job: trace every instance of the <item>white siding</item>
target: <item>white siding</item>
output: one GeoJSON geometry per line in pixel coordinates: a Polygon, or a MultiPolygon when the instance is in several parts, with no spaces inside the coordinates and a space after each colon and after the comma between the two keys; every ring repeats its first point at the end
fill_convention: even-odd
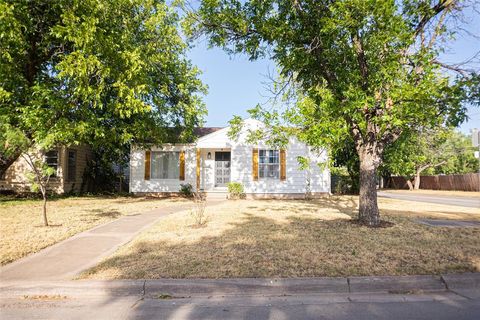
{"type": "Polygon", "coordinates": [[[178,192],[182,184],[189,183],[195,186],[196,180],[196,157],[195,148],[187,146],[165,146],[162,148],[152,148],[151,151],[178,151],[185,150],[185,180],[183,181],[176,179],[154,179],[146,180],[144,179],[145,169],[145,150],[136,148],[132,148],[130,156],[130,192],[136,193],[143,192],[147,193],[154,192],[178,192]]]}
{"type": "Polygon", "coordinates": [[[256,146],[244,144],[246,130],[258,127],[261,123],[251,120],[247,120],[247,125],[237,141],[230,140],[227,135],[228,128],[213,133],[199,139],[196,146],[167,146],[162,149],[152,149],[152,151],[159,150],[170,150],[174,151],[185,150],[186,176],[185,182],[177,179],[167,180],[153,180],[145,181],[144,176],[145,150],[132,149],[130,163],[131,172],[130,185],[130,192],[178,192],[181,183],[189,183],[196,187],[196,147],[201,148],[201,189],[208,190],[214,189],[215,175],[214,151],[231,151],[231,181],[243,183],[246,194],[295,194],[304,193],[308,191],[316,193],[330,193],[330,173],[326,166],[321,167],[317,164],[327,161],[327,152],[317,153],[301,142],[294,138],[291,139],[286,149],[286,180],[282,181],[278,179],[260,179],[253,182],[253,173],[252,152],[253,148],[268,149],[266,145],[260,143],[256,146]],[[297,158],[300,156],[307,157],[311,161],[309,169],[301,170],[297,158]],[[209,151],[212,159],[206,159],[209,151]]]}
{"type": "Polygon", "coordinates": [[[286,149],[286,180],[282,181],[278,179],[265,179],[259,178],[258,181],[253,181],[253,166],[252,151],[254,147],[260,149],[268,149],[267,145],[261,144],[251,146],[243,144],[237,144],[232,147],[232,166],[231,181],[243,183],[246,193],[261,194],[265,194],[278,193],[282,194],[287,193],[303,193],[307,192],[308,179],[310,178],[310,192],[329,192],[329,183],[330,175],[328,169],[322,170],[316,161],[324,161],[324,157],[315,156],[312,160],[309,148],[304,144],[292,138],[286,149]],[[299,156],[310,158],[312,161],[309,169],[301,170],[298,160],[299,156]]]}

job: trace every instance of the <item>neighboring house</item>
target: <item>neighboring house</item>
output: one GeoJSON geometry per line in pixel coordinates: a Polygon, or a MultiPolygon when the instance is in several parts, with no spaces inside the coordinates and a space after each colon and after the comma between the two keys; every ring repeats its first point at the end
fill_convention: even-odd
{"type": "MultiPolygon", "coordinates": [[[[56,193],[62,193],[76,191],[80,191],[83,182],[84,172],[87,166],[88,161],[92,155],[91,149],[85,145],[68,147],[59,147],[47,152],[38,151],[37,156],[42,156],[47,164],[56,170],[55,175],[50,178],[49,186],[49,190],[56,193]]],[[[0,177],[0,190],[6,190],[18,192],[29,192],[31,184],[27,174],[31,172],[31,168],[23,156],[20,156],[9,168],[5,173],[3,177],[0,177]]]]}
{"type": "Polygon", "coordinates": [[[326,166],[321,167],[317,164],[326,162],[327,156],[325,151],[319,153],[315,152],[305,144],[292,137],[285,150],[273,150],[263,143],[252,145],[244,143],[248,128],[254,130],[264,124],[253,119],[249,119],[244,122],[243,130],[240,134],[238,141],[232,140],[228,136],[229,127],[223,128],[201,128],[197,129],[198,140],[191,144],[167,144],[147,150],[133,146],[131,150],[130,165],[130,192],[137,194],[169,194],[178,192],[182,184],[190,183],[195,189],[209,193],[226,193],[228,182],[238,182],[243,184],[247,197],[258,198],[303,198],[308,195],[313,197],[328,194],[330,190],[330,172],[326,166]],[[311,159],[309,168],[301,170],[298,160],[299,155],[311,159]]]}

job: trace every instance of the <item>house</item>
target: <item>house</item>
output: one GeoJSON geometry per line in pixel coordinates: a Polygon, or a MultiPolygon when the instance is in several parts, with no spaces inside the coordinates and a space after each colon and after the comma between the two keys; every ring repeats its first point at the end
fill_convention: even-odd
{"type": "Polygon", "coordinates": [[[238,139],[233,140],[228,137],[229,127],[221,128],[201,128],[197,130],[198,139],[195,143],[187,144],[167,144],[147,150],[133,146],[130,155],[130,192],[140,195],[164,195],[177,193],[182,184],[191,184],[194,188],[209,194],[226,194],[228,182],[238,182],[242,184],[247,197],[256,198],[303,198],[307,195],[315,197],[328,194],[330,190],[330,173],[327,167],[317,165],[326,161],[327,157],[326,151],[316,153],[312,148],[292,137],[284,150],[278,150],[270,148],[263,142],[253,145],[244,142],[248,131],[258,129],[264,123],[251,119],[246,119],[238,139]],[[306,169],[301,169],[298,160],[299,155],[310,159],[310,166],[306,169]]]}
{"type": "MultiPolygon", "coordinates": [[[[38,150],[34,155],[36,158],[41,157],[51,167],[55,169],[55,173],[50,179],[49,186],[49,190],[55,193],[77,192],[80,191],[83,183],[84,174],[88,161],[92,156],[92,152],[89,146],[82,145],[67,147],[61,146],[48,151],[44,151],[38,150]]],[[[4,175],[0,179],[0,191],[30,192],[31,182],[27,174],[31,172],[31,168],[28,164],[24,156],[20,156],[7,170],[4,175]]]]}

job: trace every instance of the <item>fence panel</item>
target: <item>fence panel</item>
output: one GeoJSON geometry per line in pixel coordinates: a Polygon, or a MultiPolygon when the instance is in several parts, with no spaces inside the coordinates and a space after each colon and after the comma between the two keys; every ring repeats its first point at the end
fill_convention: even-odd
{"type": "MultiPolygon", "coordinates": [[[[480,191],[480,173],[468,173],[470,174],[449,175],[421,176],[420,185],[420,189],[441,190],[466,191],[480,191]]],[[[387,186],[394,189],[409,189],[405,178],[396,176],[394,177],[390,177],[388,181],[387,186]]]]}

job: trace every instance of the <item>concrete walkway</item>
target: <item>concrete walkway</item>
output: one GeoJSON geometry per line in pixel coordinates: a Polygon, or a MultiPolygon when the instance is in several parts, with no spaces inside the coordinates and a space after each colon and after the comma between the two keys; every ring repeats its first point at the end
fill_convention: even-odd
{"type": "Polygon", "coordinates": [[[480,198],[470,197],[441,196],[435,195],[415,194],[409,193],[407,190],[405,193],[382,191],[378,191],[377,194],[380,197],[402,200],[424,202],[428,203],[441,204],[456,206],[467,207],[480,208],[480,198]]]}
{"type": "Polygon", "coordinates": [[[336,278],[262,279],[182,279],[101,281],[1,282],[0,287],[0,319],[154,319],[341,319],[477,319],[480,312],[480,273],[467,273],[434,276],[360,277],[336,278]]]}
{"type": "MultiPolygon", "coordinates": [[[[82,271],[97,264],[104,258],[110,255],[120,246],[126,243],[143,230],[152,225],[164,216],[191,208],[192,204],[185,206],[174,206],[161,208],[141,214],[126,216],[81,233],[24,258],[0,268],[0,282],[21,280],[26,281],[51,280],[69,280],[82,271]]],[[[223,202],[220,200],[214,200],[208,202],[209,206],[223,202]]]]}

